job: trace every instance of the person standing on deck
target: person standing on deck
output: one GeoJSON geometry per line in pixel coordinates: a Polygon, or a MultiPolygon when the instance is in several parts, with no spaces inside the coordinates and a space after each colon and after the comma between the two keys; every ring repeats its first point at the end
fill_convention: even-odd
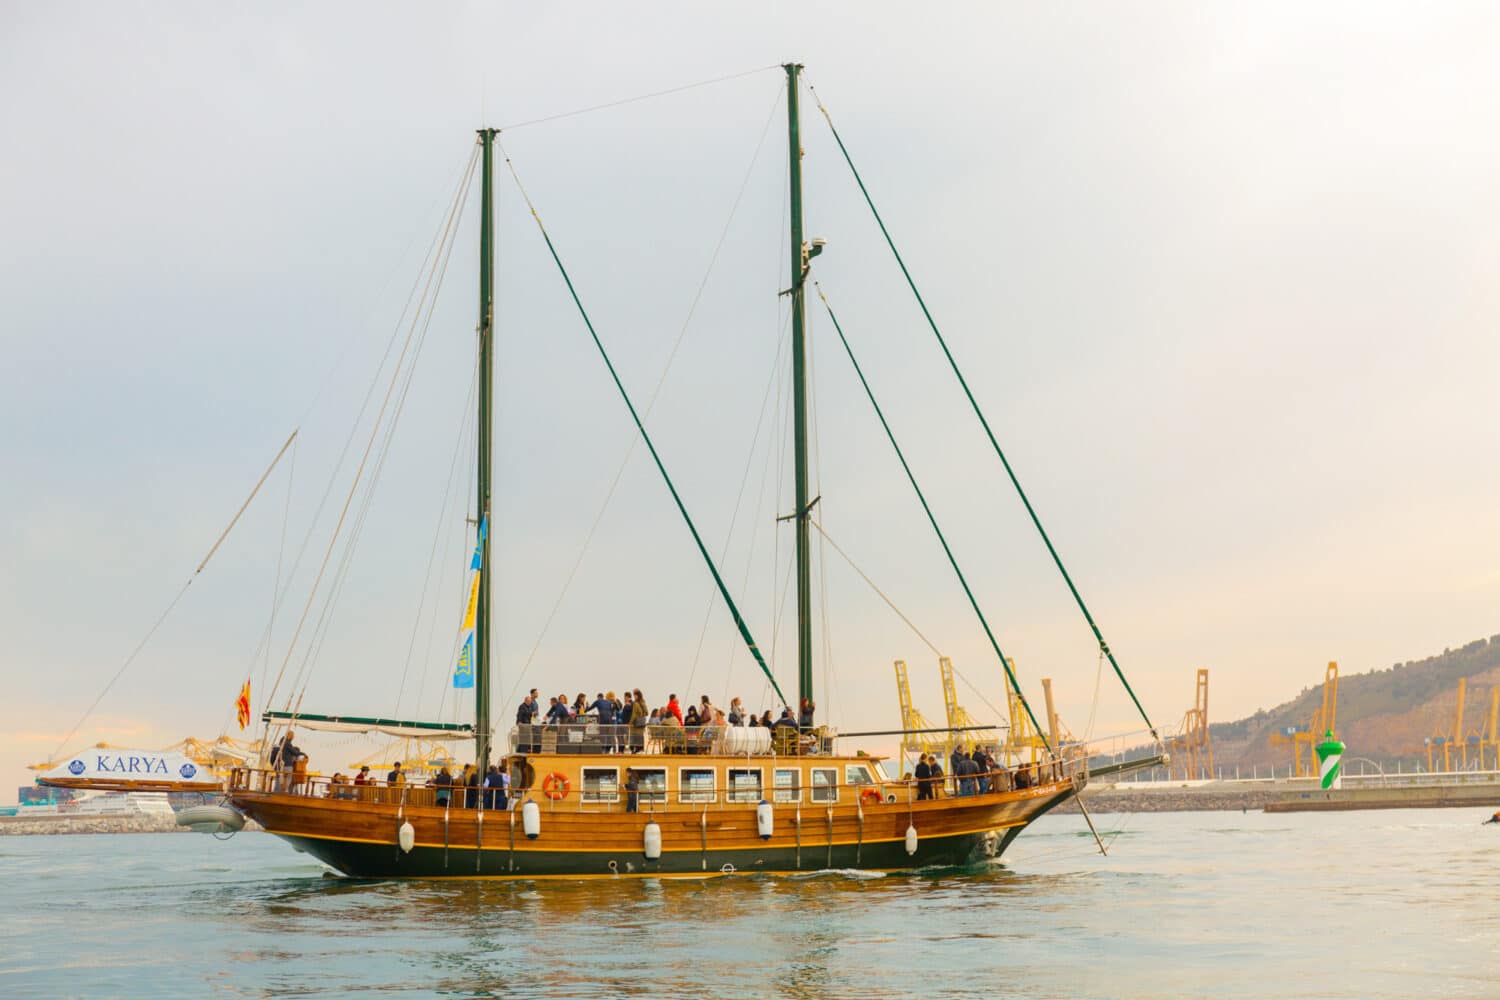
{"type": "Polygon", "coordinates": [[[814,719],[815,705],[810,698],[805,697],[801,699],[798,721],[799,729],[805,733],[811,732],[814,726],[814,719]]]}
{"type": "Polygon", "coordinates": [[[932,798],[932,772],[927,753],[922,753],[914,772],[914,776],[917,782],[917,800],[924,800],[932,798]]]}
{"type": "Polygon", "coordinates": [[[675,693],[671,693],[666,708],[676,719],[679,726],[684,723],[683,714],[679,704],[675,693]]]}
{"type": "Polygon", "coordinates": [[[289,729],[273,753],[274,761],[278,771],[278,791],[290,791],[297,760],[305,755],[293,743],[294,731],[289,729]]]}
{"type": "Polygon", "coordinates": [[[629,720],[631,748],[634,753],[644,752],[645,747],[645,739],[650,712],[645,698],[639,689],[634,690],[634,700],[629,720]]]}
{"type": "Polygon", "coordinates": [[[595,713],[600,730],[599,735],[602,750],[607,753],[618,752],[614,730],[616,714],[614,691],[607,694],[600,693],[589,707],[589,711],[595,713]]]}

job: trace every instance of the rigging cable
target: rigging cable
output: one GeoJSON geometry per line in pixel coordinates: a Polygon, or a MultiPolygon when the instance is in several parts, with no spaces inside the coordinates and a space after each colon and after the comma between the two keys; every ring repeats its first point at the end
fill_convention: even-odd
{"type": "MultiPolygon", "coordinates": [[[[447,228],[441,215],[437,227],[388,340],[375,373],[372,377],[327,483],[313,514],[287,577],[287,584],[278,601],[278,609],[291,594],[291,583],[295,578],[336,484],[340,473],[354,443],[361,423],[380,381],[380,376],[401,332],[430,262],[435,260],[447,228]]],[[[451,206],[466,188],[479,155],[476,143],[459,174],[457,183],[444,215],[451,213],[451,206]]],[[[342,360],[342,353],[305,413],[310,414],[325,391],[342,360]]],[[[271,706],[268,690],[263,682],[261,700],[263,709],[271,706]]],[[[268,723],[264,732],[270,732],[268,723]]]]}
{"type": "MultiPolygon", "coordinates": [[[[461,412],[462,422],[459,433],[455,435],[455,447],[437,517],[422,589],[419,599],[417,612],[393,712],[400,719],[400,708],[409,674],[428,592],[437,558],[442,529],[447,517],[447,511],[454,481],[457,477],[458,463],[463,447],[467,443],[470,408],[478,381],[477,370],[472,380],[461,412]]],[[[434,627],[438,616],[435,606],[432,618],[434,627]]],[[[429,648],[432,640],[429,632],[429,648]]]]}
{"type": "MultiPolygon", "coordinates": [[[[943,658],[944,654],[910,619],[858,564],[831,538],[818,520],[810,520],[811,525],[819,532],[821,541],[826,541],[865,582],[875,593],[930,650],[936,657],[943,658]]],[[[989,701],[980,689],[955,667],[952,668],[955,676],[999,718],[1005,715],[999,708],[989,701]]]]}
{"type": "MultiPolygon", "coordinates": [[[[292,657],[326,569],[331,558],[341,529],[356,495],[364,469],[378,438],[384,415],[396,390],[405,358],[417,329],[417,317],[413,316],[413,322],[393,367],[391,379],[374,421],[371,432],[333,531],[333,535],[317,573],[275,682],[267,698],[267,704],[271,703],[292,657]]],[[[465,199],[456,200],[450,211],[441,241],[445,241],[455,228],[456,218],[465,202],[468,186],[463,184],[465,199]]],[[[471,153],[470,172],[478,157],[471,153]]]]}
{"type": "MultiPolygon", "coordinates": [[[[907,476],[977,617],[1011,684],[1043,746],[1054,759],[1061,759],[1057,749],[1051,746],[1016,679],[1009,662],[1005,657],[936,520],[884,416],[820,285],[815,280],[814,285],[856,373],[907,476]]],[[[1079,806],[1090,826],[1102,854],[1108,853],[1095,828],[1085,806],[1079,797],[1079,806]]]]}
{"type": "Polygon", "coordinates": [[[57,757],[112,688],[138,656],[178,604],[196,578],[202,572],[297,437],[298,431],[294,430],[248,495],[241,506],[205,556],[149,630],[128,656],[113,676],[58,745],[52,756],[57,757]]]}
{"type": "Polygon", "coordinates": [[[1109,660],[1116,674],[1155,739],[1160,742],[1157,731],[1129,683],[1067,571],[1002,449],[918,289],[885,224],[826,108],[810,84],[809,89],[854,177],[859,188],[948,362],[1004,469],[1068,588],[1094,635],[1100,650],[1109,660]]]}
{"type": "Polygon", "coordinates": [[[629,104],[657,98],[738,79],[775,69],[782,69],[779,64],[766,66],[640,95],[502,126],[497,131],[512,131],[522,128],[618,107],[629,104]]]}
{"type": "MultiPolygon", "coordinates": [[[[759,139],[718,239],[711,253],[705,273],[700,281],[662,371],[644,409],[644,416],[649,417],[657,402],[710,280],[761,153],[767,133],[783,98],[783,90],[778,86],[772,107],[763,126],[759,139]]],[[[640,440],[639,433],[632,435],[630,442],[560,591],[532,647],[507,696],[507,703],[513,701],[570,589],[640,440]]],[[[711,594],[704,628],[705,634],[713,600],[711,594]]],[[[726,537],[726,555],[729,542],[726,537]]],[[[700,634],[699,649],[703,643],[700,634]]],[[[698,660],[695,652],[694,667],[698,660]]]]}
{"type": "MultiPolygon", "coordinates": [[[[294,686],[314,667],[331,628],[333,615],[349,576],[350,567],[373,505],[374,496],[390,453],[391,447],[406,404],[416,371],[435,313],[437,302],[456,243],[456,237],[446,241],[446,248],[440,247],[440,263],[436,265],[423,292],[412,322],[422,326],[416,338],[411,361],[402,374],[402,386],[390,419],[385,425],[384,433],[372,472],[367,483],[328,597],[325,602],[294,686]],[[422,311],[425,306],[426,318],[422,319],[422,311]]],[[[457,221],[462,218],[468,193],[466,188],[463,200],[459,203],[457,221]]]]}
{"type": "Polygon", "coordinates": [[[649,451],[725,602],[746,645],[772,683],[783,703],[787,703],[735,603],[666,470],[597,333],[535,207],[531,202],[509,155],[501,145],[502,155],[561,275],[585,325],[641,436],[649,451]]]}

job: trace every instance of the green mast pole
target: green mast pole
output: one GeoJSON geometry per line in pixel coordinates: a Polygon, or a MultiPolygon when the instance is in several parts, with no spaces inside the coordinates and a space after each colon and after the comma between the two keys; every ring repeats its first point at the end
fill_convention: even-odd
{"type": "MultiPolygon", "coordinates": [[[[479,304],[479,397],[477,439],[477,515],[480,525],[484,524],[490,511],[491,483],[491,464],[493,292],[493,235],[492,168],[493,143],[498,130],[482,128],[479,132],[482,148],[479,304]]],[[[480,543],[480,585],[474,636],[476,766],[481,776],[487,772],[490,754],[491,725],[490,718],[490,673],[489,668],[491,584],[493,569],[490,554],[490,532],[486,531],[480,543]]]]}
{"type": "Polygon", "coordinates": [[[798,80],[801,64],[788,63],[783,66],[787,76],[791,274],[794,437],[796,553],[797,567],[798,691],[799,699],[812,699],[813,689],[812,668],[811,603],[807,433],[807,405],[805,347],[805,304],[804,287],[806,260],[803,236],[801,169],[802,152],[799,135],[798,80]]]}

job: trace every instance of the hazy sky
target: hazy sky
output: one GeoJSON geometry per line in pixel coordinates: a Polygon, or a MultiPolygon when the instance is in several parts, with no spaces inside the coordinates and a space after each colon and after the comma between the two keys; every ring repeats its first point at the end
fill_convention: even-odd
{"type": "MultiPolygon", "coordinates": [[[[1500,318],[1500,84],[1493,5],[631,5],[48,5],[0,2],[0,679],[0,802],[52,751],[178,591],[292,428],[300,444],[153,640],[73,741],[153,746],[225,730],[240,683],[277,672],[350,479],[346,462],[318,523],[312,521],[352,427],[357,455],[371,429],[353,422],[480,126],[516,123],[792,60],[805,62],[1022,480],[1154,720],[1171,729],[1191,703],[1195,668],[1212,670],[1212,718],[1236,718],[1317,682],[1328,659],[1358,673],[1500,631],[1499,426],[1500,318]],[[271,657],[255,655],[273,599],[312,524],[312,539],[277,615],[271,657]]],[[[789,548],[785,378],[772,367],[784,326],[786,138],[779,69],[507,133],[502,137],[625,380],[643,405],[673,358],[648,425],[786,690],[796,684],[783,588],[789,548]]],[[[543,641],[540,635],[632,438],[624,413],[507,173],[499,174],[496,717],[508,723],[517,690],[643,689],[771,704],[643,450],[633,457],[543,641]]],[[[804,95],[808,233],[830,241],[816,268],[1027,690],[1049,675],[1075,734],[1137,728],[1117,684],[1097,678],[1095,647],[947,372],[812,102],[804,95]]],[[[304,710],[467,716],[468,704],[444,693],[461,597],[468,474],[466,415],[476,294],[472,201],[378,487],[327,618],[320,594],[287,673],[305,677],[304,710]]],[[[818,480],[826,529],[976,685],[960,699],[981,718],[1003,697],[999,671],[816,304],[812,305],[818,480]]],[[[817,645],[822,714],[847,730],[897,724],[891,659],[910,662],[918,707],[942,716],[933,656],[830,549],[817,645]]],[[[316,744],[330,771],[369,744],[316,744]]]]}

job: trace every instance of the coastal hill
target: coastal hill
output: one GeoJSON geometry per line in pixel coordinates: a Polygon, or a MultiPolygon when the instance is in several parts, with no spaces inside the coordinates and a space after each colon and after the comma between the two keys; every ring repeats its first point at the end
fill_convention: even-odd
{"type": "MultiPolygon", "coordinates": [[[[1343,675],[1339,679],[1336,735],[1347,745],[1346,768],[1355,767],[1354,758],[1368,758],[1388,769],[1400,761],[1405,772],[1427,764],[1425,741],[1430,736],[1451,734],[1455,719],[1458,679],[1468,678],[1463,726],[1466,739],[1486,734],[1492,688],[1500,685],[1500,638],[1499,634],[1488,639],[1480,638],[1457,649],[1445,649],[1441,654],[1359,674],[1343,675]]],[[[1287,727],[1306,727],[1323,700],[1323,684],[1318,684],[1279,706],[1234,722],[1209,724],[1216,767],[1227,777],[1236,766],[1243,777],[1256,768],[1263,774],[1273,765],[1281,772],[1293,761],[1291,744],[1277,740],[1287,727]]]]}

